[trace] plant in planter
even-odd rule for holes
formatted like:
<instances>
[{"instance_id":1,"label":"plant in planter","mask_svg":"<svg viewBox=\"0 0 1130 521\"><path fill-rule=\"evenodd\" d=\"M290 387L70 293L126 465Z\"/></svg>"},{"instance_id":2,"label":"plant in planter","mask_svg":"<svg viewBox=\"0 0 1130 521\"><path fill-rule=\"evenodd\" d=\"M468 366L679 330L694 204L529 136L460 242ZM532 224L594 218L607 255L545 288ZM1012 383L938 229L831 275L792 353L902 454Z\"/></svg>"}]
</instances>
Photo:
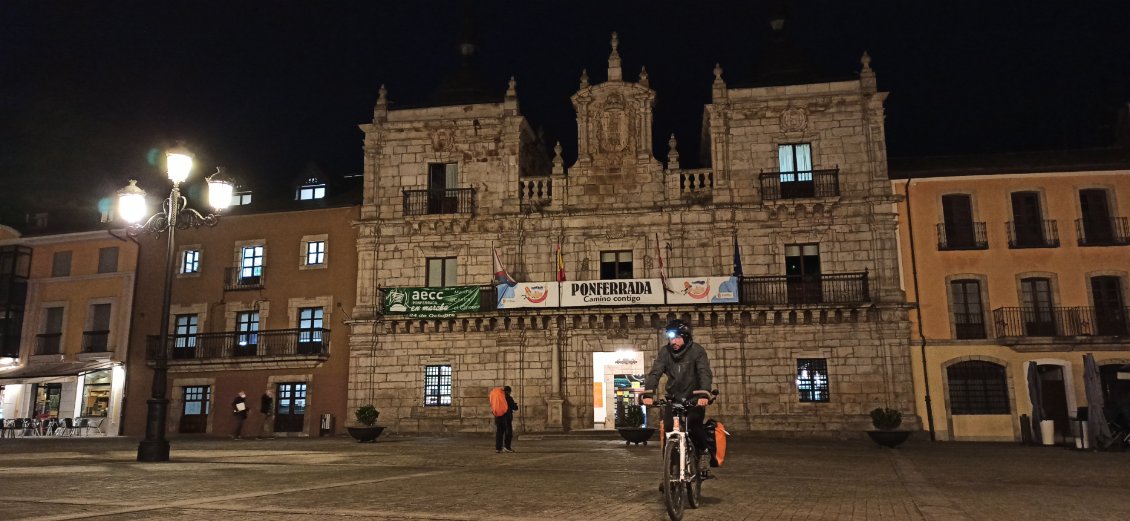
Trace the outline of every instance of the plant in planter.
<instances>
[{"instance_id":1,"label":"plant in planter","mask_svg":"<svg viewBox=\"0 0 1130 521\"><path fill-rule=\"evenodd\" d=\"M895 430L901 425L902 419L902 413L895 409L884 407L873 409L870 413L873 425L877 430L867 432L871 439L882 446L893 448L904 442L910 435L910 431L903 431Z\"/></svg>"},{"instance_id":2,"label":"plant in planter","mask_svg":"<svg viewBox=\"0 0 1130 521\"><path fill-rule=\"evenodd\" d=\"M348 427L347 429L351 436L361 442L375 442L376 438L382 433L384 427L375 425L377 419L379 415L379 411L371 404L365 404L355 410L355 417L356 421L362 427Z\"/></svg>"},{"instance_id":3,"label":"plant in planter","mask_svg":"<svg viewBox=\"0 0 1130 521\"><path fill-rule=\"evenodd\" d=\"M638 443L646 444L655 432L655 428L647 428L644 424L644 417L643 408L639 405L633 405L624 406L621 413L617 418L617 429L620 434L627 444Z\"/></svg>"}]
</instances>

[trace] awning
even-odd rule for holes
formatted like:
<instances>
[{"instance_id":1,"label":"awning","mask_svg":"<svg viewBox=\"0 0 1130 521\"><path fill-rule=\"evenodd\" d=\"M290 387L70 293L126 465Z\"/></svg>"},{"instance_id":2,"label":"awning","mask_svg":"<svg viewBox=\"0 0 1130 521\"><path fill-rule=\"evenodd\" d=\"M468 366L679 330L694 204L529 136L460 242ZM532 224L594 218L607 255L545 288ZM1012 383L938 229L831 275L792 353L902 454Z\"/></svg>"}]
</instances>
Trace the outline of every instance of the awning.
<instances>
[{"instance_id":1,"label":"awning","mask_svg":"<svg viewBox=\"0 0 1130 521\"><path fill-rule=\"evenodd\" d=\"M109 368L120 363L108 360L94 360L79 362L61 362L31 363L27 365L10 369L0 369L0 385L9 384L24 384L41 383L57 381L91 372Z\"/></svg>"}]
</instances>

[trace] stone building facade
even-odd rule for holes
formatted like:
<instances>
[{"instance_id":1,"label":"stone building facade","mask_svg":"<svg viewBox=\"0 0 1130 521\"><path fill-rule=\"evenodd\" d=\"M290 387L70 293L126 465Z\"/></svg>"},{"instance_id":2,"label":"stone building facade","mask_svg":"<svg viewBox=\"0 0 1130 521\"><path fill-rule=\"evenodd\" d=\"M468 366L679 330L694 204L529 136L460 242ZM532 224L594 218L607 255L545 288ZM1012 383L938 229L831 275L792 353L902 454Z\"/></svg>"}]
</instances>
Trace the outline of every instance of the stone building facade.
<instances>
[{"instance_id":1,"label":"stone building facade","mask_svg":"<svg viewBox=\"0 0 1130 521\"><path fill-rule=\"evenodd\" d=\"M866 54L858 80L731 89L716 66L712 100L705 108L702 135L708 168L681 169L674 135L665 151L652 150L655 97L644 69L634 82L624 78L614 34L605 83L591 83L586 73L572 98L578 125L577 161L566 168L558 143L551 161L520 111L514 79L500 102L391 110L383 86L371 122L365 125L365 193L358 229L358 285L350 338L349 409L371 402L381 410L381 423L401 432L485 431L493 428L486 395L493 386L510 385L521 408L516 420L518 431L555 431L611 427L613 386L630 394L623 381L646 371L665 340L661 328L672 317L687 319L711 357L719 400L709 413L732 430L838 436L869 429L868 410L885 405L901 410L914 429L907 306L899 283L895 200L886 171L883 102ZM481 308L436 318L392 313L384 300L392 290L443 286L482 286ZM556 289L561 305L498 309L493 250L514 279ZM630 279L657 288L658 299L625 305L614 302L575 305L580 281ZM693 284L710 284L731 294L712 303L684 304Z\"/></svg>"}]
</instances>

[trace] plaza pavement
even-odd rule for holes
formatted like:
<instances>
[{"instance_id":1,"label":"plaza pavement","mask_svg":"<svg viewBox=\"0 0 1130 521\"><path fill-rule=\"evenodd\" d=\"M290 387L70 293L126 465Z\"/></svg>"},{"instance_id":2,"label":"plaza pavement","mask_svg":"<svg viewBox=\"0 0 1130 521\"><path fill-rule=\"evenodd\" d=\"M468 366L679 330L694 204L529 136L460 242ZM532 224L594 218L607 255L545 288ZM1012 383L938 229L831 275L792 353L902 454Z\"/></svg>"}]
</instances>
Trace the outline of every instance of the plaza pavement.
<instances>
[{"instance_id":1,"label":"plaza pavement","mask_svg":"<svg viewBox=\"0 0 1130 521\"><path fill-rule=\"evenodd\" d=\"M659 446L627 446L610 438L525 434L515 439L516 454L495 454L491 437L382 437L376 444L359 444L345 437L231 441L211 438L173 438L171 463L136 463L136 438L0 439L0 519L46 521L71 519L260 520L661 520L666 518L657 485L659 473ZM910 442L895 450L879 448L866 439L849 441L775 440L732 438L725 468L714 470L720 478L704 483L704 507L686 512L686 520L1130 520L1130 452L1102 453L1011 444Z\"/></svg>"}]
</instances>

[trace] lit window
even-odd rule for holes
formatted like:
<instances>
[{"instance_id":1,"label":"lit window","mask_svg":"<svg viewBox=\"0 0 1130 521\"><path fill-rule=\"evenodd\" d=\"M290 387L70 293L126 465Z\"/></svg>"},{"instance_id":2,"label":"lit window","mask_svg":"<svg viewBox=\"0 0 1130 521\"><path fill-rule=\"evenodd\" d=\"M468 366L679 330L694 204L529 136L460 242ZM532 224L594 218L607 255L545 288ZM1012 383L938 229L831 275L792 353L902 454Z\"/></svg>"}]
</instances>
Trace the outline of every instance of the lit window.
<instances>
[{"instance_id":1,"label":"lit window","mask_svg":"<svg viewBox=\"0 0 1130 521\"><path fill-rule=\"evenodd\" d=\"M242 247L241 252L240 279L258 279L262 274L264 249L262 245Z\"/></svg>"},{"instance_id":2,"label":"lit window","mask_svg":"<svg viewBox=\"0 0 1130 521\"><path fill-rule=\"evenodd\" d=\"M450 406L452 402L451 398L452 384L452 371L450 365L427 365L425 369L424 392L425 390L424 406Z\"/></svg>"},{"instance_id":3,"label":"lit window","mask_svg":"<svg viewBox=\"0 0 1130 521\"><path fill-rule=\"evenodd\" d=\"M249 312L241 312L237 314L238 345L241 347L253 347L257 345L260 316L258 311L251 311Z\"/></svg>"},{"instance_id":4,"label":"lit window","mask_svg":"<svg viewBox=\"0 0 1130 521\"><path fill-rule=\"evenodd\" d=\"M829 402L828 373L826 359L819 359L797 359L797 368L796 384L800 402Z\"/></svg>"},{"instance_id":5,"label":"lit window","mask_svg":"<svg viewBox=\"0 0 1130 521\"><path fill-rule=\"evenodd\" d=\"M249 205L252 201L252 193L249 191L244 191L242 192L235 192L232 197L231 205L236 206Z\"/></svg>"},{"instance_id":6,"label":"lit window","mask_svg":"<svg viewBox=\"0 0 1130 521\"><path fill-rule=\"evenodd\" d=\"M198 314L181 314L175 316L174 343L175 350L194 349L196 346L198 327ZM178 358L178 352L174 352L174 358Z\"/></svg>"},{"instance_id":7,"label":"lit window","mask_svg":"<svg viewBox=\"0 0 1130 521\"><path fill-rule=\"evenodd\" d=\"M325 263L325 241L311 241L306 243L306 265L320 265Z\"/></svg>"},{"instance_id":8,"label":"lit window","mask_svg":"<svg viewBox=\"0 0 1130 521\"><path fill-rule=\"evenodd\" d=\"M201 254L200 250L191 249L193 250L186 250L183 252L182 267L182 274L198 273L200 268L200 258Z\"/></svg>"},{"instance_id":9,"label":"lit window","mask_svg":"<svg viewBox=\"0 0 1130 521\"><path fill-rule=\"evenodd\" d=\"M298 316L299 342L299 349L301 350L305 344L319 344L323 343L324 313L323 307L314 307L312 308L300 308Z\"/></svg>"},{"instance_id":10,"label":"lit window","mask_svg":"<svg viewBox=\"0 0 1130 521\"><path fill-rule=\"evenodd\" d=\"M297 200L308 200L321 199L325 197L326 185L317 178L308 178L304 184L300 186L297 192Z\"/></svg>"}]
</instances>

